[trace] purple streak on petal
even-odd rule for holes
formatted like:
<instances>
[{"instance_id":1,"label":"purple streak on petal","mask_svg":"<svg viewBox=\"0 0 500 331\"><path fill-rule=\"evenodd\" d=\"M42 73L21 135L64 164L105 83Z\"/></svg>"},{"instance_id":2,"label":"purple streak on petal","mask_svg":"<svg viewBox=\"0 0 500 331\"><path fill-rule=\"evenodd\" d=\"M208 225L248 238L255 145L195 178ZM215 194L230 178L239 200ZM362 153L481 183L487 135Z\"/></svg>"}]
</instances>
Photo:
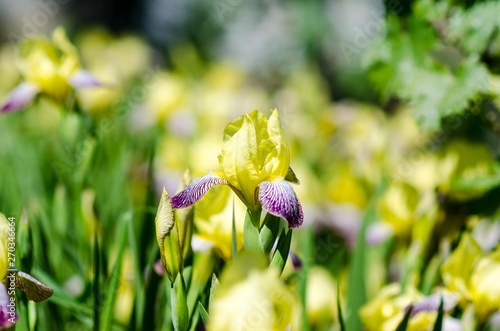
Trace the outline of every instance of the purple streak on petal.
<instances>
[{"instance_id":1,"label":"purple streak on petal","mask_svg":"<svg viewBox=\"0 0 500 331\"><path fill-rule=\"evenodd\" d=\"M21 83L10 92L7 98L7 101L2 105L0 109L0 113L5 112L15 111L21 109L34 99L34 98L39 91L39 87L37 85L28 83Z\"/></svg>"},{"instance_id":2,"label":"purple streak on petal","mask_svg":"<svg viewBox=\"0 0 500 331\"><path fill-rule=\"evenodd\" d=\"M17 321L18 317L17 313L15 311L15 307L11 310L12 307L7 306L10 304L10 299L4 284L0 282L0 329L5 329L10 327Z\"/></svg>"},{"instance_id":3,"label":"purple streak on petal","mask_svg":"<svg viewBox=\"0 0 500 331\"><path fill-rule=\"evenodd\" d=\"M87 71L83 70L79 70L74 74L70 77L68 81L71 86L77 89L83 88L96 87L102 87L103 85L94 75Z\"/></svg>"},{"instance_id":4,"label":"purple streak on petal","mask_svg":"<svg viewBox=\"0 0 500 331\"><path fill-rule=\"evenodd\" d=\"M171 199L173 209L174 208L182 208L187 207L192 205L202 198L213 186L220 185L227 185L229 184L226 180L221 178L214 175L206 175L196 180L189 185L182 191L176 195Z\"/></svg>"},{"instance_id":5,"label":"purple streak on petal","mask_svg":"<svg viewBox=\"0 0 500 331\"><path fill-rule=\"evenodd\" d=\"M459 300L460 295L456 293L436 293L424 298L420 301L413 305L414 308L411 314L411 318L412 317L421 312L433 312L438 311L440 303L441 297L442 295L443 299L443 309L445 312L453 309L457 304ZM408 307L405 310L407 311Z\"/></svg>"},{"instance_id":6,"label":"purple streak on petal","mask_svg":"<svg viewBox=\"0 0 500 331\"><path fill-rule=\"evenodd\" d=\"M291 185L287 181L279 180L281 181L267 182L263 182L259 184L259 199L264 209L275 216L282 217L289 223L289 228L298 228L303 222L303 217L304 219L302 208Z\"/></svg>"}]
</instances>

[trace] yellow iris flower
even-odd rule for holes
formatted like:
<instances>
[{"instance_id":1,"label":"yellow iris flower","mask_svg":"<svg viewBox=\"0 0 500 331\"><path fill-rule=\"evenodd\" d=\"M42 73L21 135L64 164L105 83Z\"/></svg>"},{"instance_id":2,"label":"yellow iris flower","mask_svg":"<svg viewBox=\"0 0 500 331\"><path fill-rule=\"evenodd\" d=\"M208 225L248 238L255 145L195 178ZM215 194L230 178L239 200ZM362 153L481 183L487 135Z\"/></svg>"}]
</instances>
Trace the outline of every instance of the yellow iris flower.
<instances>
[{"instance_id":1,"label":"yellow iris flower","mask_svg":"<svg viewBox=\"0 0 500 331\"><path fill-rule=\"evenodd\" d=\"M442 276L445 284L448 289L460 293L463 301L469 301L473 303L476 313L480 319L485 319L492 313L500 308L500 284L498 280L500 279L500 245L493 251L487 254L483 253L481 248L472 237L470 234L464 234L458 246L445 262L442 267Z\"/></svg>"},{"instance_id":2,"label":"yellow iris flower","mask_svg":"<svg viewBox=\"0 0 500 331\"><path fill-rule=\"evenodd\" d=\"M12 90L3 105L0 106L0 112L5 112L19 110L25 106L34 99L36 95L42 94L58 102L62 102L72 88L96 87L101 85L89 72L82 70L76 48L71 44L63 28L58 28L54 30L51 41L42 37L25 40L20 46L20 59L19 64L24 81Z\"/></svg>"},{"instance_id":3,"label":"yellow iris flower","mask_svg":"<svg viewBox=\"0 0 500 331\"><path fill-rule=\"evenodd\" d=\"M290 330L298 330L297 325L300 307L298 300L279 278L279 274L274 269L267 269L267 261L264 255L254 255L247 252L239 255L237 260L222 272L219 285L215 289L210 306L210 317L207 327L208 331L258 330L267 331Z\"/></svg>"},{"instance_id":4,"label":"yellow iris flower","mask_svg":"<svg viewBox=\"0 0 500 331\"><path fill-rule=\"evenodd\" d=\"M270 213L278 217L282 217L288 221L290 228L299 227L303 221L303 215L302 208L291 185L286 179L293 178L290 168L290 153L281 128L277 109L272 112L269 118L255 109L252 113L243 115L227 125L224 131L224 144L218 158L220 170L215 173L204 176L196 180L184 190L172 198L172 204L174 208L183 208L193 204L199 200L215 185L229 185L250 211L257 211L261 206Z\"/></svg>"}]
</instances>

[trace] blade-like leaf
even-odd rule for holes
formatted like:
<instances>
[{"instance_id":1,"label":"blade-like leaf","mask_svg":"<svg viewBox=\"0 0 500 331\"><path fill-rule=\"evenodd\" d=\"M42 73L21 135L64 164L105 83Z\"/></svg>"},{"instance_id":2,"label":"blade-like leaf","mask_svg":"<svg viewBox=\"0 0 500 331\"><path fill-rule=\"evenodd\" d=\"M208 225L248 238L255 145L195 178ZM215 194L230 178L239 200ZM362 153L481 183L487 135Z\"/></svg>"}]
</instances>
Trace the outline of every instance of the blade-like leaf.
<instances>
[{"instance_id":1,"label":"blade-like leaf","mask_svg":"<svg viewBox=\"0 0 500 331\"><path fill-rule=\"evenodd\" d=\"M281 218L268 213L265 217L263 226L260 232L260 239L263 249L266 254L270 253L276 241L279 236L282 229L281 222Z\"/></svg>"},{"instance_id":2,"label":"blade-like leaf","mask_svg":"<svg viewBox=\"0 0 500 331\"><path fill-rule=\"evenodd\" d=\"M337 283L337 303L338 317L341 331L346 331L346 329L344 321L343 316L340 299L340 288L338 280Z\"/></svg>"},{"instance_id":3,"label":"blade-like leaf","mask_svg":"<svg viewBox=\"0 0 500 331\"><path fill-rule=\"evenodd\" d=\"M441 331L443 326L444 308L444 301L442 295L440 299L440 304L438 309L438 313L435 324L434 323L433 331Z\"/></svg>"},{"instance_id":4,"label":"blade-like leaf","mask_svg":"<svg viewBox=\"0 0 500 331\"><path fill-rule=\"evenodd\" d=\"M377 189L368 206L365 212L360 229L357 235L356 246L353 253L350 271L348 281L347 299L346 308L347 312L346 317L346 325L348 326L348 330L361 330L362 328L361 321L358 312L361 307L366 303L366 263L367 247L365 239L367 226L377 220L377 202L385 190L386 185L386 181L382 181Z\"/></svg>"},{"instance_id":5,"label":"blade-like leaf","mask_svg":"<svg viewBox=\"0 0 500 331\"><path fill-rule=\"evenodd\" d=\"M182 274L179 274L176 278L173 284L171 295L171 300L172 322L176 331L184 331L188 330L189 324L189 313L187 305L186 292L184 281Z\"/></svg>"},{"instance_id":6,"label":"blade-like leaf","mask_svg":"<svg viewBox=\"0 0 500 331\"><path fill-rule=\"evenodd\" d=\"M106 296L103 308L101 327L102 330L110 330L113 319L114 312L114 308L119 285L120 275L122 268L123 257L128 237L128 222L130 222L131 217L131 213L127 213L124 220L121 222L120 243L118 254L115 264L111 273L109 283L106 289Z\"/></svg>"},{"instance_id":7,"label":"blade-like leaf","mask_svg":"<svg viewBox=\"0 0 500 331\"><path fill-rule=\"evenodd\" d=\"M198 304L200 315L205 325L206 324L208 323L209 316L207 311L204 307L201 302L198 302Z\"/></svg>"},{"instance_id":8,"label":"blade-like leaf","mask_svg":"<svg viewBox=\"0 0 500 331\"><path fill-rule=\"evenodd\" d=\"M285 266L289 253L291 242L293 229L289 229L287 233L283 232L282 233L279 239L276 250L274 253L270 266L278 269L281 274Z\"/></svg>"},{"instance_id":9,"label":"blade-like leaf","mask_svg":"<svg viewBox=\"0 0 500 331\"><path fill-rule=\"evenodd\" d=\"M403 319L396 329L396 331L406 331L408 327L409 320L413 310L413 306L411 305L406 312Z\"/></svg>"}]
</instances>

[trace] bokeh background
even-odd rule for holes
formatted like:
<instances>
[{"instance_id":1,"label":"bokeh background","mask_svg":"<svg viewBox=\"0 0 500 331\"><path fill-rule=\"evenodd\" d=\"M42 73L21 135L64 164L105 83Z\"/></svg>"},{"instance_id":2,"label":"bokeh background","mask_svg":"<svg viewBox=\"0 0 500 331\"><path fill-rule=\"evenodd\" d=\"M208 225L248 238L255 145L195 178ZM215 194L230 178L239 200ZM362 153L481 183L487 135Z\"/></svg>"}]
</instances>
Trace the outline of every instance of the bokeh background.
<instances>
[{"instance_id":1,"label":"bokeh background","mask_svg":"<svg viewBox=\"0 0 500 331\"><path fill-rule=\"evenodd\" d=\"M169 290L165 277L153 270L159 258L154 229L154 219L162 187L174 196L187 168L194 179L216 169L225 124L246 112L277 108L291 152L291 166L302 184L294 187L305 211L304 227L294 232L292 247L294 259L302 261L302 272L289 261L281 279L297 294L298 324L313 330L341 330L337 304L341 301L348 330L395 330L408 305L442 293L459 293L460 298L446 311L447 330L499 330L500 231L500 30L498 1L338 1L148 0L142 1L0 0L0 102L27 76L19 64L32 59L18 51L19 43L50 35L61 25L78 52L81 65L104 84L100 87L78 90L56 101L44 93L21 111L0 115L0 213L18 218L18 265L55 289L53 298L35 306L20 295L18 330L86 330L94 328L124 330L171 330L171 317L167 311ZM229 190L215 190L196 206L194 250L210 247L214 254L215 274L231 259L231 225L232 197ZM411 319L410 330L431 330L438 312L435 307ZM236 205L239 225L243 222L244 207ZM298 294L302 284L308 295ZM474 255L463 253L473 246Z\"/></svg>"}]
</instances>

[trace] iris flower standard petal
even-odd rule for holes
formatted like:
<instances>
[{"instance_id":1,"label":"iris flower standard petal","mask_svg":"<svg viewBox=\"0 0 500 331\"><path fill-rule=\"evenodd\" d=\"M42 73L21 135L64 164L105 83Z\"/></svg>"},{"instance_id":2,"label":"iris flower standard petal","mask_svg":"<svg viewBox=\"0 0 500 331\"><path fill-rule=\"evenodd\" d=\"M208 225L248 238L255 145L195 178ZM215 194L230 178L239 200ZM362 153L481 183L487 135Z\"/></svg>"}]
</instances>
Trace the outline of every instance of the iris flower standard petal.
<instances>
[{"instance_id":1,"label":"iris flower standard petal","mask_svg":"<svg viewBox=\"0 0 500 331\"><path fill-rule=\"evenodd\" d=\"M256 110L248 114L243 115L227 125L224 131L224 144L218 158L221 169L216 175L211 174L200 178L172 198L172 204L174 208L181 208L189 206L198 201L211 187L222 184L230 186L237 195L250 210L257 211L261 206L270 213L287 220L291 229L298 227L303 223L303 213L302 208L291 185L286 179L290 179L294 182L298 182L289 166L290 160L290 154L280 124L277 110L272 111L270 118Z\"/></svg>"}]
</instances>

